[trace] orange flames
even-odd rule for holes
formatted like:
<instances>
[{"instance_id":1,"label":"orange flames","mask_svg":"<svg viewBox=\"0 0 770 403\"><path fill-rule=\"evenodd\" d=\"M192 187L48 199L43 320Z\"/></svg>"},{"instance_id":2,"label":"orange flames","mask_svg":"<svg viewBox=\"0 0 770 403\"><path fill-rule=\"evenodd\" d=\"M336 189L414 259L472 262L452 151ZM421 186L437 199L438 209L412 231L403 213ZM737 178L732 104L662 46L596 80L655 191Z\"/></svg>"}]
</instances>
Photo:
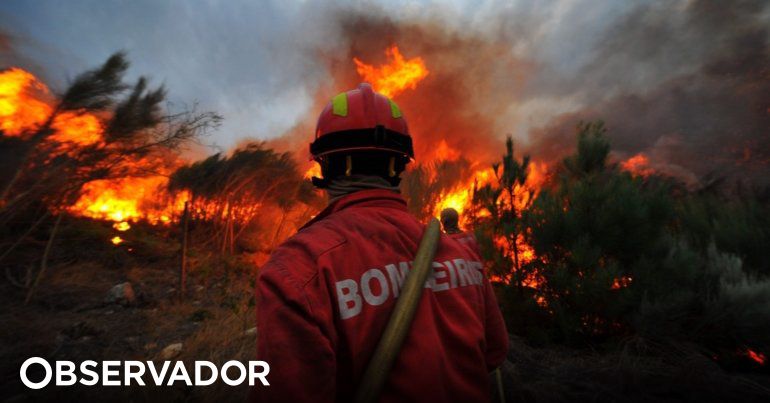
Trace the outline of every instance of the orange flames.
<instances>
[{"instance_id":1,"label":"orange flames","mask_svg":"<svg viewBox=\"0 0 770 403\"><path fill-rule=\"evenodd\" d=\"M80 113L66 112L57 116L51 127L56 131L51 137L52 140L62 143L68 142L77 144L79 146L87 146L99 143L102 139L103 126L100 119L92 114L86 113Z\"/></svg>"},{"instance_id":2,"label":"orange flames","mask_svg":"<svg viewBox=\"0 0 770 403\"><path fill-rule=\"evenodd\" d=\"M314 177L321 177L322 175L321 169L319 165L317 163L313 162L312 166L305 172L304 177L306 179L310 179Z\"/></svg>"},{"instance_id":3,"label":"orange flames","mask_svg":"<svg viewBox=\"0 0 770 403\"><path fill-rule=\"evenodd\" d=\"M157 203L158 195L166 195L164 188L169 178L160 175L156 176L91 181L84 186L80 197L73 205L65 208L72 214L117 222L115 229L126 232L130 227L128 221L146 220L153 224L169 222L175 213L180 211L186 195L170 196L172 202ZM38 130L50 119L54 110L53 99L47 86L30 73L19 68L12 68L0 73L0 129L5 136L26 137ZM44 140L63 144L57 150L77 152L78 147L97 145L103 141L103 119L93 114L80 111L67 111L56 115L50 125L53 133ZM122 242L117 236L111 240L115 244ZM134 161L133 164L142 164L142 161Z\"/></svg>"},{"instance_id":4,"label":"orange flames","mask_svg":"<svg viewBox=\"0 0 770 403\"><path fill-rule=\"evenodd\" d=\"M52 111L48 103L37 98L48 96L48 90L46 86L37 80L35 76L28 72L18 68L12 68L0 73L0 130L7 136L18 136L39 125L47 119Z\"/></svg>"},{"instance_id":5,"label":"orange flames","mask_svg":"<svg viewBox=\"0 0 770 403\"><path fill-rule=\"evenodd\" d=\"M49 89L32 74L19 68L12 68L0 73L0 130L7 136L20 136L40 128L52 114L53 108L47 100L52 98ZM61 143L75 143L81 146L91 145L101 141L102 125L100 119L90 113L66 112L57 115L51 125L55 132L49 139Z\"/></svg>"},{"instance_id":6,"label":"orange flames","mask_svg":"<svg viewBox=\"0 0 770 403\"><path fill-rule=\"evenodd\" d=\"M184 209L184 203L188 197L186 193L180 193L174 196L166 195L164 190L169 179L164 176L151 176L149 177L127 178L93 181L86 184L77 202L68 208L71 213L84 216L121 223L134 222L144 220L152 224L168 223ZM167 201L161 200L163 195L172 200Z\"/></svg>"},{"instance_id":7,"label":"orange flames","mask_svg":"<svg viewBox=\"0 0 770 403\"><path fill-rule=\"evenodd\" d=\"M358 73L364 81L370 82L375 90L389 97L395 96L407 89L416 89L418 83L426 77L429 72L422 58L416 57L406 60L397 46L393 45L385 50L387 63L378 67L367 64L357 58L353 58ZM474 161L471 168L472 172L467 181L458 183L450 189L439 195L438 202L432 209L433 216L438 216L443 209L450 208L457 210L460 215L460 227L468 227L469 214L465 214L471 206L474 186L482 186L497 180L489 161ZM517 203L523 204L515 207L520 209L536 195L545 178L546 164L531 163L530 168L530 175L526 189L517 190L522 193L516 195ZM450 145L445 139L440 139L431 153L422 160L427 161L457 161L464 154ZM525 264L535 258L534 250L520 238L518 244L519 264ZM525 280L526 286L536 287L540 280L536 275ZM495 242L506 250L510 248L505 239L499 239ZM481 211L476 213L482 216L490 212ZM313 176L309 170L305 177ZM432 174L439 175L439 171Z\"/></svg>"},{"instance_id":8,"label":"orange flames","mask_svg":"<svg viewBox=\"0 0 770 403\"><path fill-rule=\"evenodd\" d=\"M614 278L612 286L611 284L611 289L616 290L627 287L631 284L633 280L631 277L627 276L623 276L615 279Z\"/></svg>"},{"instance_id":9,"label":"orange flames","mask_svg":"<svg viewBox=\"0 0 770 403\"><path fill-rule=\"evenodd\" d=\"M371 83L374 89L388 97L393 97L407 89L415 89L418 82L425 78L429 73L422 58L418 57L407 60L403 57L396 45L394 45L384 51L388 62L387 64L377 67L367 64L356 58L353 59L355 63L358 74L362 77L364 81Z\"/></svg>"},{"instance_id":10,"label":"orange flames","mask_svg":"<svg viewBox=\"0 0 770 403\"><path fill-rule=\"evenodd\" d=\"M120 222L113 224L113 228L119 231L123 232L129 230L131 227L129 223L125 221L121 221L123 222Z\"/></svg>"},{"instance_id":11,"label":"orange flames","mask_svg":"<svg viewBox=\"0 0 770 403\"><path fill-rule=\"evenodd\" d=\"M468 182L459 184L450 191L440 196L440 200L433 209L434 216L438 216L444 208L454 208L460 215L460 227L467 229L470 219L469 214L462 214L471 208L474 187L492 183L497 180L493 168L478 168ZM529 176L525 186L516 190L515 199L516 209L520 211L525 208L537 194L545 181L547 172L547 165L543 163L531 162L529 168ZM536 256L533 248L526 243L523 235L519 235L515 246L509 244L509 240L503 237L495 238L495 244L512 256L514 247L518 253L518 261L520 265L524 265L534 260ZM540 275L532 273L522 280L523 287L537 288L543 281ZM509 283L511 279L498 276L493 276L489 279L494 282ZM484 210L475 212L478 217L489 216L489 211ZM503 202L509 202L508 195L502 194Z\"/></svg>"},{"instance_id":12,"label":"orange flames","mask_svg":"<svg viewBox=\"0 0 770 403\"><path fill-rule=\"evenodd\" d=\"M649 158L643 153L639 153L620 163L620 168L631 173L632 175L646 177L651 175L655 172L650 166Z\"/></svg>"},{"instance_id":13,"label":"orange flames","mask_svg":"<svg viewBox=\"0 0 770 403\"><path fill-rule=\"evenodd\" d=\"M418 83L426 77L429 73L422 58L418 57L406 60L400 51L397 45L393 45L385 50L387 63L378 67L368 64L355 57L353 59L356 69L362 80L371 84L374 90L390 98L394 97L407 89L415 89ZM305 172L304 177L308 179L321 176L321 171L319 166L315 163Z\"/></svg>"}]
</instances>

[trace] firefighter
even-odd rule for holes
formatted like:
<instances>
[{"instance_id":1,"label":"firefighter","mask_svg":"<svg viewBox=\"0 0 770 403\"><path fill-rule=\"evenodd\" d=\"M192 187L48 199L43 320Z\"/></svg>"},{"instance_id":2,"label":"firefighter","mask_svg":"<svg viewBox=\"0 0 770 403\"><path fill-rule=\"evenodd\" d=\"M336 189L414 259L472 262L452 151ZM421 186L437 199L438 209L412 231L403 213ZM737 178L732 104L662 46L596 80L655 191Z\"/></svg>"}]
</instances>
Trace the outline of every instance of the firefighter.
<instances>
[{"instance_id":1,"label":"firefighter","mask_svg":"<svg viewBox=\"0 0 770 403\"><path fill-rule=\"evenodd\" d=\"M441 224L443 229L446 234L455 234L462 233L459 227L459 213L453 208L444 208L440 213L440 218Z\"/></svg>"},{"instance_id":2,"label":"firefighter","mask_svg":"<svg viewBox=\"0 0 770 403\"><path fill-rule=\"evenodd\" d=\"M255 386L256 397L262 401L321 402L351 401L395 304L426 226L409 214L398 187L401 174L413 157L412 143L407 124L398 105L366 84L360 84L356 89L336 95L320 114L310 152L321 167L322 177L313 179L313 183L328 193L329 205L274 252L269 261L260 269L257 290L258 358L270 364L269 386ZM491 287L483 271L479 256L448 236L442 235L414 320L379 398L382 402L413 401L489 401L488 373L503 363L507 350L507 333Z\"/></svg>"},{"instance_id":3,"label":"firefighter","mask_svg":"<svg viewBox=\"0 0 770 403\"><path fill-rule=\"evenodd\" d=\"M465 246L471 249L472 253L479 255L478 245L475 237L472 232L465 232L460 229L459 224L459 213L453 208L445 208L440 213L440 219L443 230L450 238L454 239Z\"/></svg>"}]
</instances>

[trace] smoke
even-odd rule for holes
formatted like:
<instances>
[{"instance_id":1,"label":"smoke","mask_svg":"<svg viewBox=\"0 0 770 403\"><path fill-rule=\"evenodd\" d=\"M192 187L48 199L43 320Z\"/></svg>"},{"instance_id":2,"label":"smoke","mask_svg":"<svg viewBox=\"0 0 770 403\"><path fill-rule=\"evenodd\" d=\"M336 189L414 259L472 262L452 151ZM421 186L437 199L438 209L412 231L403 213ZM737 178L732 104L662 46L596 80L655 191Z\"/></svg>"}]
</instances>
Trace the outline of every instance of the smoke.
<instances>
[{"instance_id":1,"label":"smoke","mask_svg":"<svg viewBox=\"0 0 770 403\"><path fill-rule=\"evenodd\" d=\"M15 46L9 47L8 35L0 34L0 55L18 48L27 60L21 67L36 63L46 68L30 70L50 84L82 70L66 60L79 60L84 67L98 65L111 50L128 49L136 71L168 84L174 101L201 102L201 109L220 111L226 119L223 129L211 138L227 149L249 134L285 151L297 151L303 161L320 108L336 93L356 87L359 81L352 58L376 65L385 61L384 49L395 43L406 58L422 57L430 73L416 88L395 96L413 131L418 162L435 160L443 150L484 165L500 157L505 136L513 135L518 153L529 152L536 160L554 162L573 150L575 127L581 120L605 119L617 160L644 152L654 167L692 181L710 173L767 182L770 160L770 65L769 59L770 2L759 0L717 2L710 0L651 0L631 3L612 0L501 1L401 2L375 0L353 4L321 2L250 2L222 7L200 1L169 5L157 2L48 4L41 8L21 2L0 9ZM101 18L83 19L96 12Z\"/></svg>"},{"instance_id":2,"label":"smoke","mask_svg":"<svg viewBox=\"0 0 770 403\"><path fill-rule=\"evenodd\" d=\"M396 43L406 57L422 57L431 73L418 86L395 97L407 117L413 132L418 160L434 160L441 141L469 160L487 163L499 157L505 135L513 134L518 150L532 154L537 160L556 161L574 148L576 126L580 121L602 119L606 122L616 159L645 152L656 169L692 182L708 174L749 178L765 184L770 160L770 57L768 44L770 24L767 2L750 0L727 3L695 0L674 2L653 2L620 6L615 2L557 2L550 5L452 9L428 6L396 12L374 5L337 7L322 13L323 26L334 26L333 47L312 50L331 80L317 87L315 106L281 142L299 147L312 136L312 128L320 108L337 92L354 87L360 80L351 61L354 56L373 65L384 63L384 48Z\"/></svg>"},{"instance_id":3,"label":"smoke","mask_svg":"<svg viewBox=\"0 0 770 403\"><path fill-rule=\"evenodd\" d=\"M553 117L549 123L533 131L534 151L565 152L559 148L568 143L576 121L601 118L607 122L614 149L626 156L644 151L663 170L681 177L700 177L709 174L731 177L745 177L767 184L770 159L770 69L768 9L766 2L746 1L723 3L692 1L672 10L655 5L640 6L609 29L606 38L595 50L595 58L575 78L583 84L588 105L575 111Z\"/></svg>"}]
</instances>

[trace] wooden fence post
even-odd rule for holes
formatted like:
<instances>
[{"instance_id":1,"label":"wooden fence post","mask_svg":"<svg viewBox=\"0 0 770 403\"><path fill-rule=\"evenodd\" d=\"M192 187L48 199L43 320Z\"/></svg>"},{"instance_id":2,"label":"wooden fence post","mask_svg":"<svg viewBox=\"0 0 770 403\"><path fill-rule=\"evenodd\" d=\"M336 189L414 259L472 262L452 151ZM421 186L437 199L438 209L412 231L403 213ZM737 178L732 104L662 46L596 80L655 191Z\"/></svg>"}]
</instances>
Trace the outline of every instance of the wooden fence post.
<instances>
[{"instance_id":1,"label":"wooden fence post","mask_svg":"<svg viewBox=\"0 0 770 403\"><path fill-rule=\"evenodd\" d=\"M188 233L189 211L189 201L185 201L181 225L182 229L180 262L179 283L179 301L183 300L186 293L186 279L187 263Z\"/></svg>"}]
</instances>

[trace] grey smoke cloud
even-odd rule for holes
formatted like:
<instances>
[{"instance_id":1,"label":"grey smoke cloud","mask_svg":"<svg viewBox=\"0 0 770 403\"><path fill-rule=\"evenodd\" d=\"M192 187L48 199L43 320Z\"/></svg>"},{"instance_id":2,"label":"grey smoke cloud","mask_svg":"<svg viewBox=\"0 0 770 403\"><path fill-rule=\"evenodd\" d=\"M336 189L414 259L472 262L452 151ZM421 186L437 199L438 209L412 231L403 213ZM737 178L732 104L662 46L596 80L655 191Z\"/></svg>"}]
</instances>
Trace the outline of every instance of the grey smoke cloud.
<instances>
[{"instance_id":1,"label":"grey smoke cloud","mask_svg":"<svg viewBox=\"0 0 770 403\"><path fill-rule=\"evenodd\" d=\"M574 145L574 126L581 120L604 118L619 158L645 151L655 164L690 179L727 166L732 173L768 182L767 165L770 160L770 88L768 52L770 12L767 2L758 0L719 2L699 0L620 2L615 0L483 2L387 2L383 0L357 4L318 2L127 2L4 2L0 7L4 31L24 42L13 47L18 57L59 88L74 74L101 61L115 49L128 49L136 73L147 74L168 86L174 102L200 101L201 108L219 110L228 120L212 140L226 149L247 138L270 139L297 147L309 138L323 101L358 82L351 57L374 63L383 61L383 48L396 42L407 57L423 56L432 74L415 90L396 97L416 131L418 149L428 152L439 137L473 157L484 156L509 133L536 158L557 159Z\"/></svg>"},{"instance_id":2,"label":"grey smoke cloud","mask_svg":"<svg viewBox=\"0 0 770 403\"><path fill-rule=\"evenodd\" d=\"M582 82L574 84L585 92L587 101L584 108L554 118L544 127L534 132L539 147L547 147L569 136L576 120L601 118L606 119L615 148L626 155L644 151L660 164L686 168L692 176L700 176L719 171L728 176L748 177L769 184L770 140L770 29L767 3L759 1L735 1L728 4L705 1L689 1L672 10L657 4L639 6L609 29L607 37L595 47L597 57L576 76Z\"/></svg>"}]
</instances>

